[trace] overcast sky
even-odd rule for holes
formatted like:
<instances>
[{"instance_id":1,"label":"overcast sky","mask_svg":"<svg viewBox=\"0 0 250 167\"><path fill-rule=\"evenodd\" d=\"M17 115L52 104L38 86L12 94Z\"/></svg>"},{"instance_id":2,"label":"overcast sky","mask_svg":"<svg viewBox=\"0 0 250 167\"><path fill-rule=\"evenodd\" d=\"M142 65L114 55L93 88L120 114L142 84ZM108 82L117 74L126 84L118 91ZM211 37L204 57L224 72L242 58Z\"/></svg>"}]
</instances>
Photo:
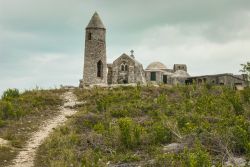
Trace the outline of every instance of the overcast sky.
<instances>
[{"instance_id":1,"label":"overcast sky","mask_svg":"<svg viewBox=\"0 0 250 167\"><path fill-rule=\"evenodd\" d=\"M123 1L111 0L0 0L0 93L7 88L32 89L38 86L44 88L52 88L61 85L78 85L82 76L83 66L84 38L85 28L94 12L98 12L107 30L107 58L110 63L123 53L129 53L132 48L135 52L135 57L146 68L149 63L155 61L160 61L170 68L176 63L187 63L189 75L196 75L220 73L239 73L240 64L250 60L250 0L129 0Z\"/></svg>"}]
</instances>

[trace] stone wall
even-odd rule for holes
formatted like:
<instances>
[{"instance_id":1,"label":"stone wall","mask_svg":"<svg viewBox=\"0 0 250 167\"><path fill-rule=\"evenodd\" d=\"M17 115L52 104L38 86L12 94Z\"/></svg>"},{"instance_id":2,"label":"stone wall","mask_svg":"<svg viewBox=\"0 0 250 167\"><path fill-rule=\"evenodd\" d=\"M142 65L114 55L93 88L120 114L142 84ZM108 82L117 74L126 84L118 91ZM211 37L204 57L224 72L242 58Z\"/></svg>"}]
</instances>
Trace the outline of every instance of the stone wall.
<instances>
[{"instance_id":1,"label":"stone wall","mask_svg":"<svg viewBox=\"0 0 250 167\"><path fill-rule=\"evenodd\" d=\"M247 86L246 85L246 81L242 78L244 77L236 76L235 76L231 74L219 74L217 75L208 75L204 76L190 77L186 80L186 83L189 84L193 83L200 84L211 84L220 85L224 85L228 86L233 87L237 85Z\"/></svg>"},{"instance_id":2,"label":"stone wall","mask_svg":"<svg viewBox=\"0 0 250 167\"><path fill-rule=\"evenodd\" d=\"M145 76L142 65L140 64L133 58L125 54L123 54L117 59L113 62L112 69L112 84L124 84L129 83L127 84L134 83L144 83L145 81L144 75Z\"/></svg>"},{"instance_id":3,"label":"stone wall","mask_svg":"<svg viewBox=\"0 0 250 167\"><path fill-rule=\"evenodd\" d=\"M156 71L150 70L152 71L145 71L145 76L148 83L159 84L163 82L162 78L163 76L163 72L162 71L158 71L154 70ZM156 72L156 81L151 81L151 72Z\"/></svg>"},{"instance_id":4,"label":"stone wall","mask_svg":"<svg viewBox=\"0 0 250 167\"><path fill-rule=\"evenodd\" d=\"M105 35L106 31L105 29L95 28L88 28L90 29L86 29L85 40L85 46L84 65L83 84L86 86L94 84L107 84L107 71L106 52L106 48ZM102 70L102 75L101 77L97 77L97 62L101 60L103 65ZM89 39L89 33L91 33L91 39Z\"/></svg>"},{"instance_id":5,"label":"stone wall","mask_svg":"<svg viewBox=\"0 0 250 167\"><path fill-rule=\"evenodd\" d=\"M182 70L187 72L187 65L185 64L174 64L173 70L174 72L178 70Z\"/></svg>"},{"instance_id":6,"label":"stone wall","mask_svg":"<svg viewBox=\"0 0 250 167\"><path fill-rule=\"evenodd\" d=\"M109 85L112 84L112 79L113 81L112 76L112 70L113 72L112 68L112 64L107 64L108 70L107 68L108 72L107 77L107 82Z\"/></svg>"}]
</instances>

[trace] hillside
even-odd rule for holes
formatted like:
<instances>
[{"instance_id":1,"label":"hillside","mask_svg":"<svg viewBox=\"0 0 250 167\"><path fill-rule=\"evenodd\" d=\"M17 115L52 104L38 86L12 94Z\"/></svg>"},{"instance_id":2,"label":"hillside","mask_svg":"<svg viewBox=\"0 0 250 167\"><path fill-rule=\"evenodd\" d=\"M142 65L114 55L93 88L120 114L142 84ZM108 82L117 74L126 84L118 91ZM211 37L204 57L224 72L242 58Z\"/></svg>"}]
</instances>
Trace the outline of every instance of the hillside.
<instances>
[{"instance_id":1,"label":"hillside","mask_svg":"<svg viewBox=\"0 0 250 167\"><path fill-rule=\"evenodd\" d=\"M49 90L36 90L26 91L22 94L17 90L6 90L0 101L0 166L7 166L22 152L32 150L36 152L35 159L35 166L39 167L50 166L117 166L188 166L193 167L213 165L217 166L239 164L239 161L248 161L250 157L250 133L249 129L250 109L250 89L248 88L243 91L235 91L225 87L204 85L205 86L184 86L170 87L166 86L124 87L111 88L75 89L73 92L80 102L76 107L69 106L78 112L72 116L68 116L69 120L63 125L56 128L61 123L54 123L65 111L61 108L66 105L64 98L70 91L65 89ZM45 138L45 141L32 148L28 148L26 143L33 142L34 134L42 134L39 139ZM41 127L48 126L55 130L50 134Z\"/></svg>"},{"instance_id":2,"label":"hillside","mask_svg":"<svg viewBox=\"0 0 250 167\"><path fill-rule=\"evenodd\" d=\"M10 90L5 91L0 102L0 166L7 166L24 147L26 142L30 139L32 133L37 131L43 123L45 121L58 115L59 107L63 104L63 100L61 96L65 90L37 90L25 91L24 93L20 94L18 90L8 89Z\"/></svg>"},{"instance_id":3,"label":"hillside","mask_svg":"<svg viewBox=\"0 0 250 167\"><path fill-rule=\"evenodd\" d=\"M88 90L75 90L74 92L77 96L79 101L86 101L86 105L76 108L79 112L70 118L67 124L56 129L52 135L39 147L36 158L35 163L37 167L48 166L148 166L186 166L195 167L216 165L214 166L231 165L243 160L249 161L250 155L250 134L249 130L250 108L250 88L240 91L235 91L225 87L204 85L206 86L184 86L170 87L164 86L156 87L152 86L142 87L96 88Z\"/></svg>"}]
</instances>

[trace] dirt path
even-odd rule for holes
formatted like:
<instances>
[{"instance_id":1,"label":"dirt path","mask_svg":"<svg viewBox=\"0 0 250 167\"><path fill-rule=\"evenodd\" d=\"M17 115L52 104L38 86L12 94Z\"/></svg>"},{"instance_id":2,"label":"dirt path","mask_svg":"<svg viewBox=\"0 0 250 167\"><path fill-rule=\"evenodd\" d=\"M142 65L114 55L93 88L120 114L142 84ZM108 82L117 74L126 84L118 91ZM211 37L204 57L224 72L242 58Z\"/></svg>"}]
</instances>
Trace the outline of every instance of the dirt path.
<instances>
[{"instance_id":1,"label":"dirt path","mask_svg":"<svg viewBox=\"0 0 250 167\"><path fill-rule=\"evenodd\" d=\"M43 125L40 127L38 131L34 132L29 140L28 140L26 145L22 150L12 162L13 165L9 166L10 167L32 167L33 165L36 152L37 149L48 136L53 130L55 128L60 125L61 125L67 120L67 116L70 116L76 113L76 110L72 109L71 108L78 104L76 96L71 92L70 91L65 93L64 92L63 96L66 102L64 104L61 108L60 110L60 114L57 116L46 121L44 121Z\"/></svg>"}]
</instances>

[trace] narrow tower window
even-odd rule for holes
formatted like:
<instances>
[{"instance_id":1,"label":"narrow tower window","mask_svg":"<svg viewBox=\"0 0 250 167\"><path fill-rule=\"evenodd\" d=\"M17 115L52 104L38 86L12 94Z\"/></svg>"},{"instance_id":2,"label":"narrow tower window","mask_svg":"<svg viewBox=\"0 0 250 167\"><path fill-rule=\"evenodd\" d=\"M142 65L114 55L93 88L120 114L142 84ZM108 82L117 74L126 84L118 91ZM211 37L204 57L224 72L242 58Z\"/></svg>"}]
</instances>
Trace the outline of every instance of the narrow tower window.
<instances>
[{"instance_id":1,"label":"narrow tower window","mask_svg":"<svg viewBox=\"0 0 250 167\"><path fill-rule=\"evenodd\" d=\"M99 62L98 60L97 67L97 77L102 77L103 75L103 64L101 60Z\"/></svg>"},{"instance_id":2,"label":"narrow tower window","mask_svg":"<svg viewBox=\"0 0 250 167\"><path fill-rule=\"evenodd\" d=\"M91 40L92 38L92 33L88 33L88 40Z\"/></svg>"}]
</instances>

